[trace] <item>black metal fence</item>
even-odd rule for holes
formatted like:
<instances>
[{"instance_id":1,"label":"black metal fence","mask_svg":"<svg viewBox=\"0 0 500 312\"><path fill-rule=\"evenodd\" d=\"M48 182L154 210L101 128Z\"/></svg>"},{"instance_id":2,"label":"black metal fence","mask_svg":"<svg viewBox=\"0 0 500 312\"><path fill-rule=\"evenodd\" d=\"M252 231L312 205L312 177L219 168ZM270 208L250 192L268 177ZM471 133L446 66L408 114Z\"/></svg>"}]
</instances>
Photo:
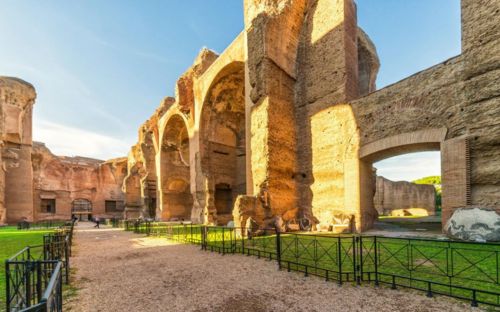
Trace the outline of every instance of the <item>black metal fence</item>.
<instances>
[{"instance_id":1,"label":"black metal fence","mask_svg":"<svg viewBox=\"0 0 500 312\"><path fill-rule=\"evenodd\" d=\"M61 227L54 233L46 235L44 237L43 245L26 247L10 258L5 262L6 282L6 306L8 312L15 311L62 311L62 282L69 283L71 247L74 223L70 223L69 225Z\"/></svg>"},{"instance_id":2,"label":"black metal fence","mask_svg":"<svg viewBox=\"0 0 500 312\"><path fill-rule=\"evenodd\" d=\"M243 228L236 228L187 224L174 224L161 222L125 221L121 226L126 229L138 233L158 236L181 242L200 245L202 249L227 254L242 254L276 261L280 269L302 272L306 276L313 275L342 284L347 283L380 285L385 284L392 288L403 287L425 291L429 297L439 294L470 301L474 307L481 303L500 307L500 244L458 242L415 238L396 238L377 236L347 235L323 235L307 233L278 233L273 228L250 233Z\"/></svg>"},{"instance_id":3,"label":"black metal fence","mask_svg":"<svg viewBox=\"0 0 500 312\"><path fill-rule=\"evenodd\" d=\"M39 229L52 229L59 228L63 226L67 225L71 222L70 221L60 220L47 220L43 221L35 222L22 221L17 223L17 228L18 230Z\"/></svg>"}]
</instances>

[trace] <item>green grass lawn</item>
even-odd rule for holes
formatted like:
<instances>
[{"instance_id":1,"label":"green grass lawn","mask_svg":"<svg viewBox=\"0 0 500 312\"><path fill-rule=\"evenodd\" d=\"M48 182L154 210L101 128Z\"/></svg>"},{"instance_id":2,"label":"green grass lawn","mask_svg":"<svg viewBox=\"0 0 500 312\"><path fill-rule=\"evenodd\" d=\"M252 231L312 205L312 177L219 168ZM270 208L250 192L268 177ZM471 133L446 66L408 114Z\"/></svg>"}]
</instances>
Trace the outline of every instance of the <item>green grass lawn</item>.
<instances>
[{"instance_id":1,"label":"green grass lawn","mask_svg":"<svg viewBox=\"0 0 500 312\"><path fill-rule=\"evenodd\" d=\"M0 227L0 258L1 262L0 273L0 311L4 311L5 307L5 265L4 267L5 260L12 256L22 249L27 246L41 245L43 242L43 235L51 232L51 230L19 230L14 226L8 226L6 227Z\"/></svg>"}]
</instances>

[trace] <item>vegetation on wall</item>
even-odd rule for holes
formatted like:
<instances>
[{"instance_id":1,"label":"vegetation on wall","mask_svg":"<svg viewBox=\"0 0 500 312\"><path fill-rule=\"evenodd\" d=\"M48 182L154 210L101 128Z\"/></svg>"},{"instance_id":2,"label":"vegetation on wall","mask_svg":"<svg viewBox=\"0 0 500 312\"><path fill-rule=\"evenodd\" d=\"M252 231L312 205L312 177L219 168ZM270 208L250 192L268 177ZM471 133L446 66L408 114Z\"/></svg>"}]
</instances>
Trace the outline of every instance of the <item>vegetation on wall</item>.
<instances>
[{"instance_id":1,"label":"vegetation on wall","mask_svg":"<svg viewBox=\"0 0 500 312\"><path fill-rule=\"evenodd\" d=\"M441 181L441 176L428 176L412 181L412 182L416 184L430 184L434 186L436 190L436 211L440 212L441 210L441 196L442 192Z\"/></svg>"}]
</instances>

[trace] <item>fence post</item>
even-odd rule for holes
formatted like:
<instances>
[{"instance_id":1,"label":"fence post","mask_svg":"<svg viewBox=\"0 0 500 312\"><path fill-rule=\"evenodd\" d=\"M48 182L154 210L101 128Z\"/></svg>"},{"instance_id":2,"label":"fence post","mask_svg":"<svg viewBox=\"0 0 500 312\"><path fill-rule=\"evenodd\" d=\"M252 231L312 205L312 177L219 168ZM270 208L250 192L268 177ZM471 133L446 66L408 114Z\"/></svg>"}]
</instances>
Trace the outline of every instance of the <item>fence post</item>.
<instances>
[{"instance_id":1,"label":"fence post","mask_svg":"<svg viewBox=\"0 0 500 312\"><path fill-rule=\"evenodd\" d=\"M379 286L379 282L378 265L378 249L377 236L374 236L374 255L375 279L375 286L377 287Z\"/></svg>"},{"instance_id":2,"label":"fence post","mask_svg":"<svg viewBox=\"0 0 500 312\"><path fill-rule=\"evenodd\" d=\"M471 304L472 307L478 307L477 297L476 294L476 290L473 290L473 298Z\"/></svg>"},{"instance_id":3,"label":"fence post","mask_svg":"<svg viewBox=\"0 0 500 312\"><path fill-rule=\"evenodd\" d=\"M224 227L222 227L222 255L224 255L226 250L226 247L224 237Z\"/></svg>"},{"instance_id":4,"label":"fence post","mask_svg":"<svg viewBox=\"0 0 500 312\"><path fill-rule=\"evenodd\" d=\"M58 290L57 288L58 296L57 295L58 302L58 308L62 311L63 302L62 281L62 277L61 275L58 281Z\"/></svg>"},{"instance_id":5,"label":"fence post","mask_svg":"<svg viewBox=\"0 0 500 312\"><path fill-rule=\"evenodd\" d=\"M193 243L194 239L193 238L193 224L190 224L190 243Z\"/></svg>"},{"instance_id":6,"label":"fence post","mask_svg":"<svg viewBox=\"0 0 500 312\"><path fill-rule=\"evenodd\" d=\"M231 246L231 254L234 254L236 250L236 234L234 226L233 228L230 228L230 232Z\"/></svg>"},{"instance_id":7,"label":"fence post","mask_svg":"<svg viewBox=\"0 0 500 312\"><path fill-rule=\"evenodd\" d=\"M10 311L10 281L11 283L10 276L10 272L9 263L7 259L5 262L6 281L6 303L7 311Z\"/></svg>"},{"instance_id":8,"label":"fence post","mask_svg":"<svg viewBox=\"0 0 500 312\"><path fill-rule=\"evenodd\" d=\"M206 250L206 227L205 225L201 225L201 248L202 250Z\"/></svg>"},{"instance_id":9,"label":"fence post","mask_svg":"<svg viewBox=\"0 0 500 312\"><path fill-rule=\"evenodd\" d=\"M65 280L66 278L66 284L70 284L69 283L70 267L68 249L68 244L67 240L64 240L65 244L64 244L66 248L65 249L65 269L66 275Z\"/></svg>"},{"instance_id":10,"label":"fence post","mask_svg":"<svg viewBox=\"0 0 500 312\"><path fill-rule=\"evenodd\" d=\"M281 270L281 240L280 233L279 229L276 229L276 250L278 266L278 270Z\"/></svg>"},{"instance_id":11,"label":"fence post","mask_svg":"<svg viewBox=\"0 0 500 312\"><path fill-rule=\"evenodd\" d=\"M36 263L36 271L37 279L36 284L37 300L40 302L42 298L42 275L41 264L38 260ZM29 288L29 285L28 286Z\"/></svg>"},{"instance_id":12,"label":"fence post","mask_svg":"<svg viewBox=\"0 0 500 312\"><path fill-rule=\"evenodd\" d=\"M25 289L25 293L26 307L30 307L31 299L31 287L28 285L30 285L31 273L31 264L29 260L25 260L27 261L24 261L24 268L25 272L24 279L24 284L26 285Z\"/></svg>"},{"instance_id":13,"label":"fence post","mask_svg":"<svg viewBox=\"0 0 500 312\"><path fill-rule=\"evenodd\" d=\"M342 251L341 240L339 236L338 238L338 252L338 272L339 276L338 283L340 287L343 284L342 279Z\"/></svg>"},{"instance_id":14,"label":"fence post","mask_svg":"<svg viewBox=\"0 0 500 312\"><path fill-rule=\"evenodd\" d=\"M428 287L426 296L430 298L434 297L433 296L431 287L431 283L429 281L428 283Z\"/></svg>"},{"instance_id":15,"label":"fence post","mask_svg":"<svg viewBox=\"0 0 500 312\"><path fill-rule=\"evenodd\" d=\"M362 236L358 236L357 239L358 239L359 247L359 254L358 258L357 271L358 275L357 278L357 284L360 285L361 285L361 281L363 278L363 243Z\"/></svg>"}]
</instances>

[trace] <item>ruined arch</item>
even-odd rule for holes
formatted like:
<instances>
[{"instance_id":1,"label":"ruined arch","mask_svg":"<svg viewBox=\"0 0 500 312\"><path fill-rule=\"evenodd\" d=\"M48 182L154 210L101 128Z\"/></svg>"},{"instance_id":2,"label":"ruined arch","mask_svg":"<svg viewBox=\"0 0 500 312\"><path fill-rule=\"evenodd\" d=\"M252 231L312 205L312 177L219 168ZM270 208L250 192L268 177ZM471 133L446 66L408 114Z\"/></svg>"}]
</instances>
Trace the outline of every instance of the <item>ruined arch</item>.
<instances>
[{"instance_id":1,"label":"ruined arch","mask_svg":"<svg viewBox=\"0 0 500 312\"><path fill-rule=\"evenodd\" d=\"M164 220L190 220L193 203L190 187L189 138L186 122L181 115L172 115L166 124L161 145L161 158L160 162L161 168L161 218Z\"/></svg>"},{"instance_id":2,"label":"ruined arch","mask_svg":"<svg viewBox=\"0 0 500 312\"><path fill-rule=\"evenodd\" d=\"M246 193L246 146L244 76L244 62L232 62L224 67L216 76L206 94L201 112L200 125L200 143L201 169L204 176L208 181L207 198L213 198L213 200L206 200L208 213L213 219L207 221L222 225L233 219L232 214L232 209L237 196Z\"/></svg>"},{"instance_id":3,"label":"ruined arch","mask_svg":"<svg viewBox=\"0 0 500 312\"><path fill-rule=\"evenodd\" d=\"M376 216L373 216L374 209L373 204L373 197L375 190L373 170L372 167L373 163L384 159L409 153L431 151L439 151L441 156L441 173L443 189L442 190L442 223L446 222L452 211L456 207L467 205L470 200L468 176L468 146L466 137L459 137L446 140L447 128L432 128L430 129L419 130L404 133L383 138L365 145L360 148L360 194L361 214L364 215L364 219L367 224L362 227L366 229Z\"/></svg>"}]
</instances>

